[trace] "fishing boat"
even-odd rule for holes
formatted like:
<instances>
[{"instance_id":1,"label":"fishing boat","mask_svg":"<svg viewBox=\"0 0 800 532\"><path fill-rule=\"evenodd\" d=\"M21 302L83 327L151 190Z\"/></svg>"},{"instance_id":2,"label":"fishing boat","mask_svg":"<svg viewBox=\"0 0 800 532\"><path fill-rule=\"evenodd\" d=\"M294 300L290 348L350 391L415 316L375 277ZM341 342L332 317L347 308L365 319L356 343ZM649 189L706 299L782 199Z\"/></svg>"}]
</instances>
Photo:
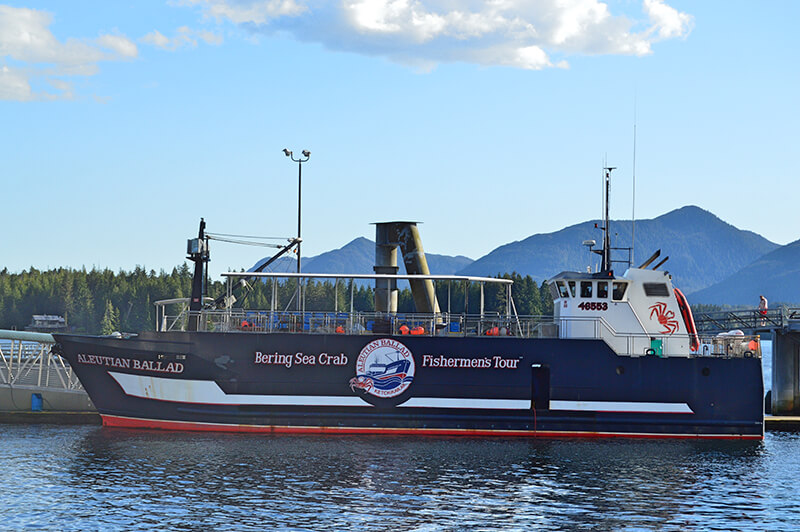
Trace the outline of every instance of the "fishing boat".
<instances>
[{"instance_id":1,"label":"fishing boat","mask_svg":"<svg viewBox=\"0 0 800 532\"><path fill-rule=\"evenodd\" d=\"M132 335L95 336L55 334L55 351L69 361L108 427L224 432L534 437L619 437L763 439L763 387L760 348L737 334L703 338L697 333L688 303L654 255L638 267L629 266L621 276L613 271L607 207L598 271L561 272L547 281L555 304L553 315L543 318L516 314L510 279L430 274L415 222L376 223L376 273L356 275L252 272L227 272L227 292L213 299L204 294L209 243L202 220L197 238L189 241L188 258L195 263L192 296L182 311L168 311L183 300L158 301L156 330ZM337 306L325 312L278 308L274 291L279 278L296 280L321 279L334 283L350 280L375 283L375 310L363 311ZM505 313L454 311L440 308L434 285L453 282L485 285L499 284L506 294ZM270 282L274 290L270 309L258 310L236 307L236 290L250 282ZM398 313L398 282L409 282L418 312ZM408 273L399 275L398 249Z\"/></svg>"}]
</instances>

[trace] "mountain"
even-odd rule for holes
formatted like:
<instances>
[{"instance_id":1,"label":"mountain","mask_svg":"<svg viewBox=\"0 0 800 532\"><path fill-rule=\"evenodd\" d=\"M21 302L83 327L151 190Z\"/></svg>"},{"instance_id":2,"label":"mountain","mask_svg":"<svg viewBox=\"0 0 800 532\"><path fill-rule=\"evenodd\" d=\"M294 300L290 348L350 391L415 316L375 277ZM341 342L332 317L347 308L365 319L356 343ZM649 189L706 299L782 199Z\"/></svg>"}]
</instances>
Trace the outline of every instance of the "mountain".
<instances>
[{"instance_id":1,"label":"mountain","mask_svg":"<svg viewBox=\"0 0 800 532\"><path fill-rule=\"evenodd\" d=\"M736 296L741 303L756 301L761 290L771 300L786 300L791 296L778 290L770 297L770 290L744 287L769 279L784 279L783 272L796 272L795 262L780 262L769 275L764 268L753 276L737 278L742 285L706 294L703 289L724 281L749 265L755 268L768 253L780 251L779 246L750 231L744 231L724 222L711 213L695 206L687 206L649 220L638 220L635 225L636 243L635 265L639 265L658 249L662 250L661 256L654 264L669 255L669 259L660 269L670 271L676 284L688 295L691 303L726 303L725 290L742 291L742 296ZM503 245L475 261L463 256L450 256L425 253L432 273L489 276L510 271L532 276L537 282L541 282L564 270L584 270L590 263L594 269L599 264L599 256L589 252L583 241L593 239L600 243L603 233L594 226L600 221L594 220L571 226L553 233L532 235L524 240ZM374 262L374 242L360 236L341 248L303 259L303 271L310 273L371 273ZM631 221L611 221L612 247L627 247L631 239ZM270 267L271 272L296 272L296 260L285 256ZM617 251L614 259L627 259L627 252ZM614 264L616 270L623 271L628 264Z\"/></svg>"},{"instance_id":2,"label":"mountain","mask_svg":"<svg viewBox=\"0 0 800 532\"><path fill-rule=\"evenodd\" d=\"M677 286L687 293L699 290L723 280L760 257L776 249L777 245L750 231L744 231L724 222L711 213L695 206L687 206L653 219L635 221L635 264L639 265L659 248L662 252L658 261L669 255L669 260L660 268L671 273ZM598 219L571 226L553 233L532 235L524 240L503 245L465 267L457 274L482 276L514 271L523 275L531 275L537 282L541 282L564 270L584 270L591 264L593 268L599 263L599 256L589 253L587 247L581 245L583 241L592 239L602 243L602 233L595 225L602 225ZM630 221L612 221L610 225L612 234L611 247L629 247L632 226ZM613 258L627 260L627 252L616 252ZM627 264L615 264L615 269L624 270Z\"/></svg>"},{"instance_id":3,"label":"mountain","mask_svg":"<svg viewBox=\"0 0 800 532\"><path fill-rule=\"evenodd\" d=\"M759 295L763 294L772 303L800 304L800 239L785 246L780 247L761 257L722 281L689 295L689 300L693 303L704 303L758 306Z\"/></svg>"},{"instance_id":4,"label":"mountain","mask_svg":"<svg viewBox=\"0 0 800 532\"><path fill-rule=\"evenodd\" d=\"M302 270L306 273L348 273L369 274L374 273L373 269L375 257L375 242L360 236L341 248L329 251L313 257L303 258L302 263ZM473 259L463 256L451 256L425 253L431 273L444 275L453 274L471 263ZM291 272L296 271L296 260L288 257L282 257L270 266L269 270L276 272ZM405 273L405 268L400 257L397 258L400 265L400 273ZM265 258L255 263L254 268L269 259Z\"/></svg>"}]
</instances>

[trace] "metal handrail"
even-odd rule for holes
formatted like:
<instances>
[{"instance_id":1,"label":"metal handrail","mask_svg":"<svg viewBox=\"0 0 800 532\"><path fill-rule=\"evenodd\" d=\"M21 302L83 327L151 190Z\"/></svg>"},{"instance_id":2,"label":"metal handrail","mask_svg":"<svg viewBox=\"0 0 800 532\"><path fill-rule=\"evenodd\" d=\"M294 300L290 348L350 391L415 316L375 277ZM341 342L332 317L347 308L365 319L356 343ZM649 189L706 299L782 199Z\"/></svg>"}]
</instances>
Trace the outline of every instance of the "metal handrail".
<instances>
[{"instance_id":1,"label":"metal handrail","mask_svg":"<svg viewBox=\"0 0 800 532\"><path fill-rule=\"evenodd\" d=\"M526 338L543 337L557 338L567 324L584 323L591 325L571 338L600 339L625 347L618 354L637 356L645 354L645 348L654 340L663 342L665 356L744 356L748 349L739 347L758 337L740 336L725 337L704 335L700 336L701 345L710 346L704 351L680 354L671 344L678 342L688 345L689 335L655 335L647 333L630 333L618 331L602 317L567 317L555 319L551 316L509 316L498 313L470 314L439 313L435 314L362 312L262 311L256 310L231 309L197 311L191 315L199 317L199 332L280 333L333 334L341 333L365 335L389 334L393 335L460 336L491 336L504 337L513 336ZM760 356L760 348L752 356ZM635 350L637 344L642 352Z\"/></svg>"},{"instance_id":2,"label":"metal handrail","mask_svg":"<svg viewBox=\"0 0 800 532\"><path fill-rule=\"evenodd\" d=\"M51 334L0 330L0 384L15 386L33 386L69 390L82 390L82 386L68 363L58 355L51 352L51 348L55 341Z\"/></svg>"},{"instance_id":3,"label":"metal handrail","mask_svg":"<svg viewBox=\"0 0 800 532\"><path fill-rule=\"evenodd\" d=\"M695 322L698 332L711 332L728 331L737 329L752 330L784 329L790 320L800 320L800 309L781 307L764 312L758 309L710 312L698 313L695 317Z\"/></svg>"}]
</instances>

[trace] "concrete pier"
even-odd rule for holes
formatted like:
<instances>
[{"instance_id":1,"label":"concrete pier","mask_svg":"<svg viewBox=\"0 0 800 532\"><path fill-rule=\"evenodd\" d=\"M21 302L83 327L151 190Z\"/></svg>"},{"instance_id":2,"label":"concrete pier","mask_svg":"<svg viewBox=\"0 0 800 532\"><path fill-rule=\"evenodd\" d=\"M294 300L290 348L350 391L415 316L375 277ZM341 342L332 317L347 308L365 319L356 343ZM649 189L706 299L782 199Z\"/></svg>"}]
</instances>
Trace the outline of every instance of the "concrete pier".
<instances>
[{"instance_id":1,"label":"concrete pier","mask_svg":"<svg viewBox=\"0 0 800 532\"><path fill-rule=\"evenodd\" d=\"M776 416L795 416L800 415L800 333L787 331L774 331L773 336L772 363L772 378L771 413Z\"/></svg>"},{"instance_id":2,"label":"concrete pier","mask_svg":"<svg viewBox=\"0 0 800 532\"><path fill-rule=\"evenodd\" d=\"M67 425L102 425L101 416L96 412L85 411L63 412L42 412L0 411L0 424L44 424Z\"/></svg>"}]
</instances>

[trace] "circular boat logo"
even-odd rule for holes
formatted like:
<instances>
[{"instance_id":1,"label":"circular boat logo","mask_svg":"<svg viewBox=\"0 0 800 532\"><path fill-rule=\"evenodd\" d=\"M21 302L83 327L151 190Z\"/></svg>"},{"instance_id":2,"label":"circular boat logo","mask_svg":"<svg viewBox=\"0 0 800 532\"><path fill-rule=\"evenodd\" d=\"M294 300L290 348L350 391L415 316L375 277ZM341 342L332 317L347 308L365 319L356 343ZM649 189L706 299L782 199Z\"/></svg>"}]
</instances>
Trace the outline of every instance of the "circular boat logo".
<instances>
[{"instance_id":1,"label":"circular boat logo","mask_svg":"<svg viewBox=\"0 0 800 532\"><path fill-rule=\"evenodd\" d=\"M350 386L352 391L359 391L383 398L389 398L397 396L404 392L413 381L415 366L412 354L405 345L395 340L389 339L379 339L371 342L362 349L356 361L356 376L350 380Z\"/></svg>"}]
</instances>

